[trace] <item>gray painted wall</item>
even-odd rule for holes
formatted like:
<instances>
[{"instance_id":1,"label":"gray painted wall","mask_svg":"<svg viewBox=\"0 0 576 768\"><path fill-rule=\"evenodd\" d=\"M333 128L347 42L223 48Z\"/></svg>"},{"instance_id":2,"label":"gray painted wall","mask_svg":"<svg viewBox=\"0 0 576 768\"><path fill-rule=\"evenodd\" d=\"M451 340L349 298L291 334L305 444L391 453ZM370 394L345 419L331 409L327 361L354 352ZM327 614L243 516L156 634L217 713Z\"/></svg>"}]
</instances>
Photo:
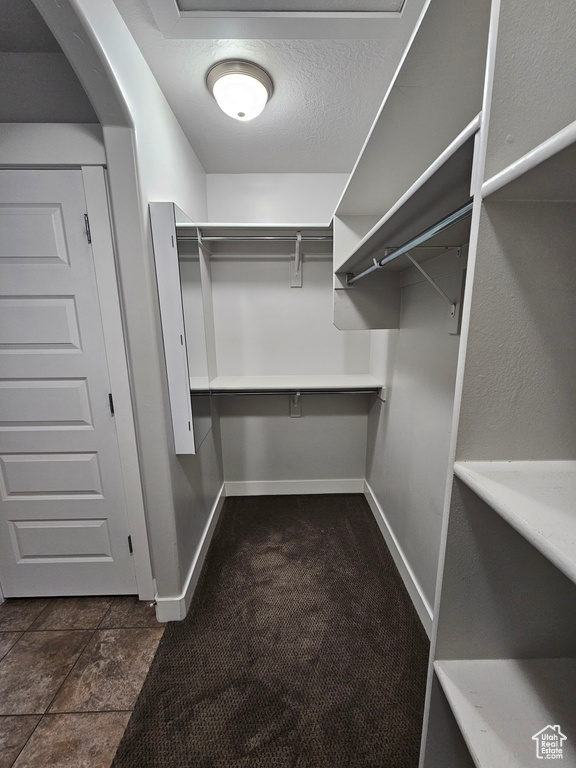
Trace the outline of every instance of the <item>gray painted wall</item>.
<instances>
[{"instance_id":1,"label":"gray painted wall","mask_svg":"<svg viewBox=\"0 0 576 768\"><path fill-rule=\"evenodd\" d=\"M403 288L400 331L377 331L372 346L372 368L388 363L387 403L376 402L369 414L366 478L429 605L433 607L448 464L459 337L449 333L451 320L448 306L428 283L420 280ZM451 272L437 281L450 296L457 296L461 280L462 265L454 256L443 272Z\"/></svg>"}]
</instances>

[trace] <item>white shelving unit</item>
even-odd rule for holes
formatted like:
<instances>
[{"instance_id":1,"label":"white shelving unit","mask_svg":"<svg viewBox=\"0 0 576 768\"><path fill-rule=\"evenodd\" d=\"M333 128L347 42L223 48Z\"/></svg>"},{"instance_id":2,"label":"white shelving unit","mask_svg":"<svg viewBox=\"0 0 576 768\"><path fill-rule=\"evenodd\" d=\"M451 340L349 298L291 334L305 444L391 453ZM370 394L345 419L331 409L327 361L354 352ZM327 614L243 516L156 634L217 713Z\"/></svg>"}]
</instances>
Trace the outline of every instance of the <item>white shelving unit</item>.
<instances>
[{"instance_id":1,"label":"white shelving unit","mask_svg":"<svg viewBox=\"0 0 576 768\"><path fill-rule=\"evenodd\" d=\"M476 462L455 462L454 468L455 474L504 519L573 581L576 582L576 461L544 461Z\"/></svg>"},{"instance_id":2,"label":"white shelving unit","mask_svg":"<svg viewBox=\"0 0 576 768\"><path fill-rule=\"evenodd\" d=\"M481 122L478 114L462 132L439 156L424 173L399 199L355 246L347 257L345 253L339 254L339 262L334 264L335 271L344 273L353 272L369 263L374 254L383 255L385 249L393 249L448 215L471 199L470 189L475 137ZM426 249L415 250L420 262L437 255L445 249L457 247L469 240L470 221L466 220L428 241ZM402 256L383 269L400 271L411 267L406 258Z\"/></svg>"},{"instance_id":3,"label":"white shelving unit","mask_svg":"<svg viewBox=\"0 0 576 768\"><path fill-rule=\"evenodd\" d=\"M576 621L576 428L572 416L576 408L576 264L576 105L568 96L576 55L572 41L573 15L567 7L503 0L494 4L481 132L484 172L472 227L468 281L470 299L464 318L455 414L455 481L447 514L439 581L421 768L441 768L448 754L459 755L448 762L455 768L506 766L524 768L543 764L533 736L548 726L562 729L564 753L558 764L576 764ZM469 754L461 751L462 736Z\"/></svg>"},{"instance_id":4,"label":"white shelving unit","mask_svg":"<svg viewBox=\"0 0 576 768\"><path fill-rule=\"evenodd\" d=\"M574 692L576 685L576 659L490 659L486 660L460 660L435 662L434 670L451 707L477 768L494 768L498 766L509 768L528 768L546 759L537 757L534 736L542 729L560 723L561 733L573 732L576 722L576 706ZM554 759L560 765L576 765L576 743L568 738L562 741L562 757Z\"/></svg>"},{"instance_id":5,"label":"white shelving unit","mask_svg":"<svg viewBox=\"0 0 576 768\"><path fill-rule=\"evenodd\" d=\"M348 285L347 276L364 270L390 250L403 245L472 200L471 184L477 132L479 128L490 6L489 0L479 1L436 0L426 4L404 57L398 69L337 207L334 220L334 322L341 330L401 328L401 291L416 269L405 255L353 285ZM442 259L441 275L465 270L466 259L458 259L469 240L470 220L464 219L409 253L419 263ZM441 290L448 288L450 303L460 305L462 285L448 282ZM450 332L458 333L458 310Z\"/></svg>"},{"instance_id":6,"label":"white shelving unit","mask_svg":"<svg viewBox=\"0 0 576 768\"><path fill-rule=\"evenodd\" d=\"M297 375L275 376L220 376L210 381L210 389L213 393L252 392L309 392L320 391L324 392L337 391L343 392L378 393L381 399L385 399L385 392L382 382L369 374L336 374L334 375Z\"/></svg>"}]
</instances>

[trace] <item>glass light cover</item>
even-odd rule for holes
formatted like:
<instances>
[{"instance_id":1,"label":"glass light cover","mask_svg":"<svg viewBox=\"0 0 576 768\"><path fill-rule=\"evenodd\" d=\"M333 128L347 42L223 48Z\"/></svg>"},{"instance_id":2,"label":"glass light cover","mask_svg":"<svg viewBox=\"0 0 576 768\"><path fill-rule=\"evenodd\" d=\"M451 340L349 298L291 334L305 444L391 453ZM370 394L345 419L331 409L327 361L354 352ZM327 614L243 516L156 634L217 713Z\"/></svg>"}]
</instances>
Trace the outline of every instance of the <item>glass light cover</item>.
<instances>
[{"instance_id":1,"label":"glass light cover","mask_svg":"<svg viewBox=\"0 0 576 768\"><path fill-rule=\"evenodd\" d=\"M240 121L249 121L261 114L268 100L268 92L263 84L249 75L236 73L221 76L213 85L213 94L220 108L229 116Z\"/></svg>"}]
</instances>

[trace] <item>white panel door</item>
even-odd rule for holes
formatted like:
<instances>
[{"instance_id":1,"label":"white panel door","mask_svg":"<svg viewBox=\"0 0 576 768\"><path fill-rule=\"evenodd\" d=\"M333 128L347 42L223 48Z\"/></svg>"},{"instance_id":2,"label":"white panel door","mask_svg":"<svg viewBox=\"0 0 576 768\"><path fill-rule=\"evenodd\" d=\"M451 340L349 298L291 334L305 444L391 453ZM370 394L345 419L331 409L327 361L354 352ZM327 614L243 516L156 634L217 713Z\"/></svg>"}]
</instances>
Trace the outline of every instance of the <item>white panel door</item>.
<instances>
[{"instance_id":1,"label":"white panel door","mask_svg":"<svg viewBox=\"0 0 576 768\"><path fill-rule=\"evenodd\" d=\"M92 251L85 230L86 205L81 170L52 171L0 170L0 584L6 597L137 593L135 574L128 538L127 515L115 422L108 396L111 392Z\"/></svg>"}]
</instances>

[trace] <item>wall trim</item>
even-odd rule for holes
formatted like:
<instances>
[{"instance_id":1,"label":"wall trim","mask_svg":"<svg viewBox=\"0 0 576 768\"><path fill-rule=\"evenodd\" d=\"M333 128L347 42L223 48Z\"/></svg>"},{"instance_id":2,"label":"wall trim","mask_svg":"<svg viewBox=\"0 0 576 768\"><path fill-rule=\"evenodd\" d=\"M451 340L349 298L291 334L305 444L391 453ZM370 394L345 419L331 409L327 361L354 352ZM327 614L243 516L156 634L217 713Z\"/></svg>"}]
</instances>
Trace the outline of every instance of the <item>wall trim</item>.
<instances>
[{"instance_id":1,"label":"wall trim","mask_svg":"<svg viewBox=\"0 0 576 768\"><path fill-rule=\"evenodd\" d=\"M225 481L226 496L288 495L306 494L364 493L364 479L319 479L317 480L283 480L261 481Z\"/></svg>"},{"instance_id":2,"label":"wall trim","mask_svg":"<svg viewBox=\"0 0 576 768\"><path fill-rule=\"evenodd\" d=\"M363 492L372 511L379 527L414 605L420 619L428 636L431 636L433 620L433 611L419 583L417 578L404 553L388 521L384 511L378 502L368 482L364 481Z\"/></svg>"},{"instance_id":3,"label":"wall trim","mask_svg":"<svg viewBox=\"0 0 576 768\"><path fill-rule=\"evenodd\" d=\"M116 269L117 261L113 242L105 172L102 166L82 166L81 170L86 202L86 209L90 217L91 243L110 384L114 396L116 428L128 527L134 547L135 586L141 600L152 600L155 593L147 525L132 399L118 281Z\"/></svg>"},{"instance_id":4,"label":"wall trim","mask_svg":"<svg viewBox=\"0 0 576 768\"><path fill-rule=\"evenodd\" d=\"M211 511L205 527L194 559L191 565L182 591L179 595L170 597L162 597L156 596L156 615L159 622L177 621L185 618L189 609L211 541L223 507L226 496L226 489L223 483Z\"/></svg>"}]
</instances>

